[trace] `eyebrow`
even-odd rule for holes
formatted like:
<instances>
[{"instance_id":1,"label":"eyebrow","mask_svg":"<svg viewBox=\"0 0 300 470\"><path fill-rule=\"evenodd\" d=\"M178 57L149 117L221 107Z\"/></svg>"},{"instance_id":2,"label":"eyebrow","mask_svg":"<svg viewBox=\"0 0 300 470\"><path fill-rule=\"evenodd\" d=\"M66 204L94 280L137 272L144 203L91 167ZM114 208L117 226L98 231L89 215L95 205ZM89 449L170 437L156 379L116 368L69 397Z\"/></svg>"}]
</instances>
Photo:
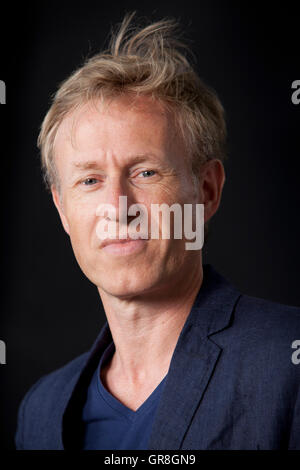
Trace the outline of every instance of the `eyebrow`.
<instances>
[{"instance_id":1,"label":"eyebrow","mask_svg":"<svg viewBox=\"0 0 300 470\"><path fill-rule=\"evenodd\" d=\"M96 161L88 161L84 162L73 162L72 166L79 169L84 170L89 169L100 168L100 166L98 162Z\"/></svg>"},{"instance_id":2,"label":"eyebrow","mask_svg":"<svg viewBox=\"0 0 300 470\"><path fill-rule=\"evenodd\" d=\"M94 161L77 162L73 162L73 166L77 169L82 170L97 169L101 169L102 165L97 161L93 160ZM133 160L130 161L130 165L143 162L147 160L150 160L158 162L158 158L156 157L152 154L141 154L139 155L130 155L129 158Z\"/></svg>"}]
</instances>

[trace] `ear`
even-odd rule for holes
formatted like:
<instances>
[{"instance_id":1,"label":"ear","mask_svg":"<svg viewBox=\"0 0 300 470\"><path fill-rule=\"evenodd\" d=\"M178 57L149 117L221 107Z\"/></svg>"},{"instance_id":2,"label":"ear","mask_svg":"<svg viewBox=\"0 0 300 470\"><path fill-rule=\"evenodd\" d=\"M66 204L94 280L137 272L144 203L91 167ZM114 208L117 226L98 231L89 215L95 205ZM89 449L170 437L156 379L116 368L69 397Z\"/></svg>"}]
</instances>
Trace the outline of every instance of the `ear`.
<instances>
[{"instance_id":1,"label":"ear","mask_svg":"<svg viewBox=\"0 0 300 470\"><path fill-rule=\"evenodd\" d=\"M225 172L224 167L222 163L219 159L212 159L207 162L201 166L200 171L200 196L201 200L200 202L204 204L204 221L207 222L216 212L220 204L221 197L223 188L225 181Z\"/></svg>"},{"instance_id":2,"label":"ear","mask_svg":"<svg viewBox=\"0 0 300 470\"><path fill-rule=\"evenodd\" d=\"M55 186L53 184L51 187L51 190L53 201L59 213L60 218L65 231L69 236L69 227L68 222L64 213L62 204L59 192Z\"/></svg>"}]
</instances>

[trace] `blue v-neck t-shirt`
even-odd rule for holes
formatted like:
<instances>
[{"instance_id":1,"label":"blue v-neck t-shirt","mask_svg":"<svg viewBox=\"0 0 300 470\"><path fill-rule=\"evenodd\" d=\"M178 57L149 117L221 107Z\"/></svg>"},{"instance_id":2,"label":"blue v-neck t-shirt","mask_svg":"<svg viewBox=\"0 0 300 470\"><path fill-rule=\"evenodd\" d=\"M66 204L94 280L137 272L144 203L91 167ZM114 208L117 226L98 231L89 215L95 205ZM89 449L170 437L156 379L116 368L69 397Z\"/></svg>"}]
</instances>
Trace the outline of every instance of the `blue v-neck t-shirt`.
<instances>
[{"instance_id":1,"label":"blue v-neck t-shirt","mask_svg":"<svg viewBox=\"0 0 300 470\"><path fill-rule=\"evenodd\" d=\"M147 449L155 414L166 378L166 376L157 387L141 406L135 412L124 405L107 390L102 383L100 374L101 368L108 359L113 355L115 349L113 341L107 348L102 356L88 388L87 397L82 414L82 418L85 428L83 449L88 450L132 450Z\"/></svg>"}]
</instances>

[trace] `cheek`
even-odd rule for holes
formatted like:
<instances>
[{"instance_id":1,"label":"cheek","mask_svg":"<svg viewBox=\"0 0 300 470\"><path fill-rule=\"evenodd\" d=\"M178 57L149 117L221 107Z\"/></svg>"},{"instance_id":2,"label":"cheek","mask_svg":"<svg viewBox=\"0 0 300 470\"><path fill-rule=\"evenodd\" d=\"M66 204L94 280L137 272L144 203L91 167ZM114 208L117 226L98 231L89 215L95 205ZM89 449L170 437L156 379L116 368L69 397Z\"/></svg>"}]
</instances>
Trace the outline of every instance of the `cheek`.
<instances>
[{"instance_id":1,"label":"cheek","mask_svg":"<svg viewBox=\"0 0 300 470\"><path fill-rule=\"evenodd\" d=\"M194 182L191 176L184 173L182 173L178 178L174 178L167 183L163 183L158 186L153 196L158 202L164 202L170 205L177 203L182 204L186 203L190 203L196 200L196 189L194 185Z\"/></svg>"},{"instance_id":2,"label":"cheek","mask_svg":"<svg viewBox=\"0 0 300 470\"><path fill-rule=\"evenodd\" d=\"M170 207L175 203L181 203L182 199L182 193L175 183L172 187L172 185L165 185L161 184L152 189L150 194L145 199L144 203L147 208L149 214L150 214L152 205L156 204L157 205L166 204Z\"/></svg>"},{"instance_id":3,"label":"cheek","mask_svg":"<svg viewBox=\"0 0 300 470\"><path fill-rule=\"evenodd\" d=\"M185 249L183 240L162 240L161 244L168 242L164 247L163 256L161 260L162 262L164 272L167 277L171 276L175 276L181 273L185 268L187 261L187 253Z\"/></svg>"},{"instance_id":4,"label":"cheek","mask_svg":"<svg viewBox=\"0 0 300 470\"><path fill-rule=\"evenodd\" d=\"M95 224L95 211L93 206L87 204L77 203L68 206L67 214L67 218L69 226L70 232L70 236L72 244L78 244L82 243L86 244L90 238Z\"/></svg>"}]
</instances>

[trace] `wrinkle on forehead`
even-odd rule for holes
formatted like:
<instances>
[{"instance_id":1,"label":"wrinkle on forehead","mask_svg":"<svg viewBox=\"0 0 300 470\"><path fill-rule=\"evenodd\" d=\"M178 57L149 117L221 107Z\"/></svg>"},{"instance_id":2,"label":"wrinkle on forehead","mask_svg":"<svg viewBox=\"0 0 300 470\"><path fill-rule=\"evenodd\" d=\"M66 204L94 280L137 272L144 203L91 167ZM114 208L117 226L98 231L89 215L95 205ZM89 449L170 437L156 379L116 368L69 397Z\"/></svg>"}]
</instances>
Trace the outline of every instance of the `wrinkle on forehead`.
<instances>
[{"instance_id":1,"label":"wrinkle on forehead","mask_svg":"<svg viewBox=\"0 0 300 470\"><path fill-rule=\"evenodd\" d=\"M176 132L174 114L165 104L150 96L129 96L125 95L103 100L101 99L90 101L79 106L68 114L63 120L59 126L54 141L54 153L55 151L55 144L62 136L65 141L69 142L74 150L78 149L76 136L78 135L78 126L88 126L93 123L96 111L99 115L114 116L114 112L120 110L123 106L127 110L142 114L150 117L165 118L166 129L171 139L178 135ZM124 121L129 118L124 114ZM118 118L123 117L119 111Z\"/></svg>"}]
</instances>

